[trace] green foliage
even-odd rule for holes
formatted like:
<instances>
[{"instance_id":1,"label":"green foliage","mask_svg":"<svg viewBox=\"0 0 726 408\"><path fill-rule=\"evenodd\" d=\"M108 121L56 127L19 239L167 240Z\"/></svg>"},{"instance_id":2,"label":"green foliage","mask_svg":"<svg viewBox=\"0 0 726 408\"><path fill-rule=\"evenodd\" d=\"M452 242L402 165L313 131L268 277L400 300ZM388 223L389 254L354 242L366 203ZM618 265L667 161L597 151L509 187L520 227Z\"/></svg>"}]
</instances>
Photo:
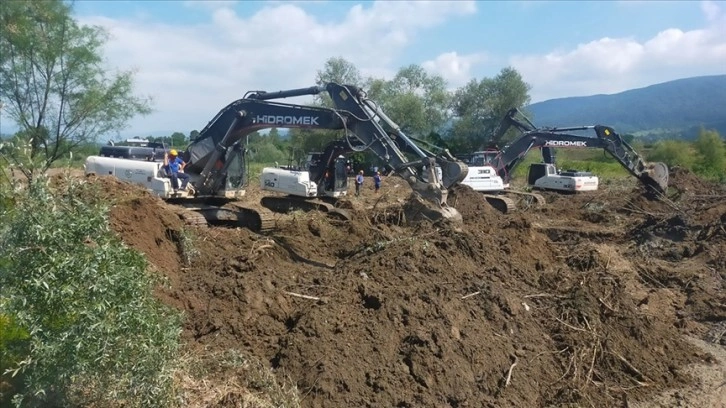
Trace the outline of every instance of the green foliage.
<instances>
[{"instance_id":1,"label":"green foliage","mask_svg":"<svg viewBox=\"0 0 726 408\"><path fill-rule=\"evenodd\" d=\"M160 304L153 294L157 280L147 272L145 258L119 241L108 227L107 209L98 203L87 204L76 197L93 195L88 186L68 179L64 188L54 194L44 177L36 177L26 189L16 193L16 205L2 210L0 234L0 315L10 317L15 325L28 333L27 355L7 372L24 375L24 386L13 399L20 406L66 406L95 404L101 406L168 406L172 401L172 373L179 343L180 321L178 313Z\"/></svg>"},{"instance_id":2,"label":"green foliage","mask_svg":"<svg viewBox=\"0 0 726 408\"><path fill-rule=\"evenodd\" d=\"M656 144L648 156L649 161L663 162L670 167L675 166L680 166L686 168L692 168L694 161L694 156L692 147L688 142L677 140L665 140L657 143Z\"/></svg>"},{"instance_id":3,"label":"green foliage","mask_svg":"<svg viewBox=\"0 0 726 408\"><path fill-rule=\"evenodd\" d=\"M285 164L290 158L290 148L291 144L289 140L284 140L281 136L277 128L272 128L267 134L255 132L249 135L247 144L248 152L248 160L257 163L273 163Z\"/></svg>"},{"instance_id":4,"label":"green foliage","mask_svg":"<svg viewBox=\"0 0 726 408\"><path fill-rule=\"evenodd\" d=\"M2 373L6 368L15 366L28 355L29 337L28 332L17 324L11 316L4 314L0 314L0 383L4 380L9 382L13 388L20 387L22 382L22 375L14 378ZM9 402L11 395L5 395L5 391L0 388L0 405ZM0 302L0 310L5 309Z\"/></svg>"},{"instance_id":5,"label":"green foliage","mask_svg":"<svg viewBox=\"0 0 726 408\"><path fill-rule=\"evenodd\" d=\"M697 154L697 159L693 169L699 174L707 178L722 181L726 181L726 147L724 147L724 142L716 130L707 130L702 128L697 139L694 143L694 147Z\"/></svg>"},{"instance_id":6,"label":"green foliage","mask_svg":"<svg viewBox=\"0 0 726 408\"><path fill-rule=\"evenodd\" d=\"M308 152L321 151L330 142L343 136L341 131L331 131L304 129L297 128L289 130L289 144L286 148L289 153L289 158L295 163L301 163L307 156Z\"/></svg>"},{"instance_id":7,"label":"green foliage","mask_svg":"<svg viewBox=\"0 0 726 408\"><path fill-rule=\"evenodd\" d=\"M481 149L494 133L500 121L511 108L520 108L529 103L530 98L529 93L530 87L514 68L508 67L501 70L495 78L484 78L479 81L473 79L463 87L458 89L453 96L452 107L456 119L450 131L452 151L465 153ZM512 135L505 135L504 140Z\"/></svg>"},{"instance_id":8,"label":"green foliage","mask_svg":"<svg viewBox=\"0 0 726 408\"><path fill-rule=\"evenodd\" d=\"M17 136L19 144L30 146L27 154L8 156L29 180L47 169L55 161L65 156L79 144L97 140L98 136L124 127L131 117L150 112L147 100L135 97L132 93L133 77L131 72L121 72L109 77L103 68L102 49L107 34L99 27L80 26L72 17L70 6L61 0L30 1L0 1L0 97L3 101L5 112L22 129Z\"/></svg>"},{"instance_id":9,"label":"green foliage","mask_svg":"<svg viewBox=\"0 0 726 408\"><path fill-rule=\"evenodd\" d=\"M284 163L287 158L286 153L278 148L275 144L268 140L249 145L248 147L250 152L249 155L250 160L257 162L272 163L276 162L280 163Z\"/></svg>"},{"instance_id":10,"label":"green foliage","mask_svg":"<svg viewBox=\"0 0 726 408\"><path fill-rule=\"evenodd\" d=\"M175 132L170 136L171 142L171 147L181 147L186 146L187 142L187 138L185 134L181 132Z\"/></svg>"},{"instance_id":11,"label":"green foliage","mask_svg":"<svg viewBox=\"0 0 726 408\"><path fill-rule=\"evenodd\" d=\"M361 86L363 82L360 72L354 64L341 57L331 57L326 61L322 70L318 70L316 77L316 85L323 86L328 83L336 83L342 85L350 85ZM326 92L315 96L316 102L322 106L333 107L332 101L330 97Z\"/></svg>"},{"instance_id":12,"label":"green foliage","mask_svg":"<svg viewBox=\"0 0 726 408\"><path fill-rule=\"evenodd\" d=\"M392 80L372 79L368 81L368 96L382 108L383 112L399 125L404 133L418 137L424 137L430 133L440 131L443 126L449 118L448 109L452 97L446 88L446 82L441 76L428 74L420 65L410 65L400 69Z\"/></svg>"},{"instance_id":13,"label":"green foliage","mask_svg":"<svg viewBox=\"0 0 726 408\"><path fill-rule=\"evenodd\" d=\"M565 170L572 169L582 171L588 171L593 173L600 178L600 182L612 179L630 178L630 174L613 158L609 155L597 149L579 150L581 149L557 149L557 154L556 165L558 169ZM524 183L526 179L530 163L538 163L542 162L542 156L539 148L529 152L521 163L515 168L514 175L514 179Z\"/></svg>"}]
</instances>

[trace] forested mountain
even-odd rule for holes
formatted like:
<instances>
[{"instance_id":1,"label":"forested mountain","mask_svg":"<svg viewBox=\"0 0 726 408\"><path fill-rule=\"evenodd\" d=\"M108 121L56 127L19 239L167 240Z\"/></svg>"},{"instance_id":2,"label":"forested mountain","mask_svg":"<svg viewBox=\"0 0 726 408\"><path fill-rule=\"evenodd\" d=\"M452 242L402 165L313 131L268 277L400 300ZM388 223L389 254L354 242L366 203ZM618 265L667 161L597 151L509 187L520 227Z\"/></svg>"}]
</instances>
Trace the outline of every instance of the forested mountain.
<instances>
[{"instance_id":1,"label":"forested mountain","mask_svg":"<svg viewBox=\"0 0 726 408\"><path fill-rule=\"evenodd\" d=\"M609 95L597 95L582 97L572 97L548 100L530 105L527 109L532 115L534 123L539 126L570 126L596 124L602 124L612 126L621 133L630 133L649 138L676 137L688 139L695 137L700 126L718 130L721 135L726 135L726 75L717 75L681 79Z\"/></svg>"}]
</instances>

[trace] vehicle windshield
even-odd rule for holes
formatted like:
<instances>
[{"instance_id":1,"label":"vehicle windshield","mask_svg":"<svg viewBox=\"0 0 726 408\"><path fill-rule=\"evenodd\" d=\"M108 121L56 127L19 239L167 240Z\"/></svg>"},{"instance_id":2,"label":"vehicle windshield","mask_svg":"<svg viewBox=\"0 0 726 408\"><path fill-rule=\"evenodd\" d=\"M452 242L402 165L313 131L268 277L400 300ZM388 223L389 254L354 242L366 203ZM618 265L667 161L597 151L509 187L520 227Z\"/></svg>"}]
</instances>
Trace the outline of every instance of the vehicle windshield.
<instances>
[{"instance_id":1,"label":"vehicle windshield","mask_svg":"<svg viewBox=\"0 0 726 408\"><path fill-rule=\"evenodd\" d=\"M490 150L492 151L487 151L475 152L471 160L471 166L484 166L488 165L492 162L499 152L494 150Z\"/></svg>"}]
</instances>

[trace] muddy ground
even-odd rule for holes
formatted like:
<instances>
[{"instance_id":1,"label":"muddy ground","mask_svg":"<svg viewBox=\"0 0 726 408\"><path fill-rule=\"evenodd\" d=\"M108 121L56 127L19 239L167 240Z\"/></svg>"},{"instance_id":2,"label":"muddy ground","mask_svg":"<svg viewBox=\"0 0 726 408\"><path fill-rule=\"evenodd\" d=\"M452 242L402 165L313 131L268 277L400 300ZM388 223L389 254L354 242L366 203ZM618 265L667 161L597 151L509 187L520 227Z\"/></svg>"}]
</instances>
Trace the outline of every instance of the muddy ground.
<instances>
[{"instance_id":1,"label":"muddy ground","mask_svg":"<svg viewBox=\"0 0 726 408\"><path fill-rule=\"evenodd\" d=\"M145 253L154 269L168 277L171 287L159 296L185 313L184 341L191 347L210 353L234 348L269 365L280 379L288 378L298 387L303 407L377 407L724 406L723 387L724 362L718 354L726 345L726 189L701 181L686 171L673 169L668 200L649 201L635 182L625 186L603 184L598 192L565 196L547 193L548 205L504 215L494 210L481 196L467 188L458 188L448 200L464 215L464 225L422 223L406 225L401 209L411 191L400 178L385 178L381 195L365 188L363 197L347 199L354 221L332 220L317 212L278 216L274 233L259 235L245 229L185 227L169 205L135 187L107 179L88 179L106 190L113 205L110 222L127 244ZM239 398L229 393L207 406L239 406ZM253 186L244 202L258 203L261 193Z\"/></svg>"}]
</instances>

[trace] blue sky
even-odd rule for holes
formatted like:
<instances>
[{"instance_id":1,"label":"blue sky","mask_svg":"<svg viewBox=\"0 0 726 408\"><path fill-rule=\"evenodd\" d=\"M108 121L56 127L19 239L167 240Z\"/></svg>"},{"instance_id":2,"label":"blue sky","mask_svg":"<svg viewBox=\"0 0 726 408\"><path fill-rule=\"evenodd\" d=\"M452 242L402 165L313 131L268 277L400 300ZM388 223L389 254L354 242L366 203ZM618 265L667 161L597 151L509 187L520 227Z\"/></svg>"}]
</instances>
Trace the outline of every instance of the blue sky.
<instances>
[{"instance_id":1,"label":"blue sky","mask_svg":"<svg viewBox=\"0 0 726 408\"><path fill-rule=\"evenodd\" d=\"M726 1L560 1L500 2L446 1L422 2L387 1L379 2L343 1L104 1L82 0L75 2L74 13L82 23L104 26L111 35L104 54L109 67L135 70L137 93L154 98L154 113L134 119L121 136L201 129L223 107L252 89L278 90L314 85L315 74L329 57L340 56L354 63L366 76L391 78L400 67L415 63L445 78L452 90L474 78L491 77L508 65L517 69L531 86L532 102L561 97L613 93L684 77L726 73Z\"/></svg>"}]
</instances>

